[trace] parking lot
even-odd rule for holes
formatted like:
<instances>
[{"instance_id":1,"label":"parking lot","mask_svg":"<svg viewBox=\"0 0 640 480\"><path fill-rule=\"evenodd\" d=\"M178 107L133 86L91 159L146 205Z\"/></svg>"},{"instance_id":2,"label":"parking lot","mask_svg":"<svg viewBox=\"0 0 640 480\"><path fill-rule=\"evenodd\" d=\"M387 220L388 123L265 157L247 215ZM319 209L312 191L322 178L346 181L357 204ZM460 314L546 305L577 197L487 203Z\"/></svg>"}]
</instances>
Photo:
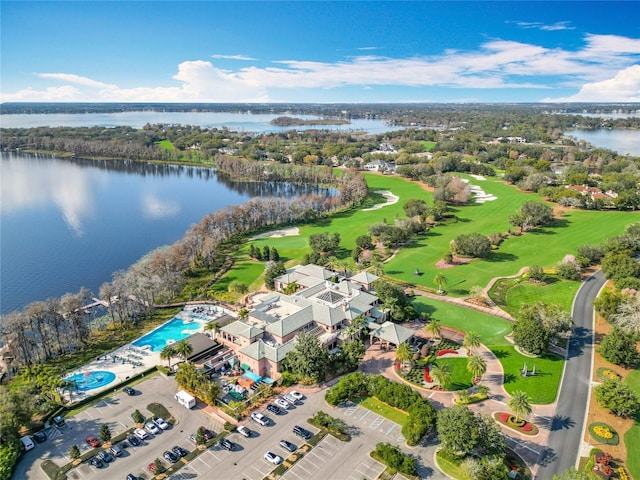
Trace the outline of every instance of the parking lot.
<instances>
[{"instance_id":1,"label":"parking lot","mask_svg":"<svg viewBox=\"0 0 640 480\"><path fill-rule=\"evenodd\" d=\"M375 449L375 444L382 441L397 444L406 450L399 425L350 402L331 409L324 401L324 392L310 393L301 403L280 415L259 408L271 421L265 427L250 419L244 423L254 432L249 439L234 431L227 438L235 444L233 452L216 445L210 448L168 478L176 480L219 478L227 480L262 480L276 467L264 458L265 451L270 451L286 459L291 454L278 443L284 439L299 447L306 442L292 433L293 427L297 424L314 433L318 431L305 421L320 410L342 419L349 425L353 439L345 444L329 435L301 458L284 476L288 480L325 480L329 479L352 480L375 479L384 469L382 465L370 458L369 453ZM67 474L70 480L124 479L129 472L144 480L153 476L146 468L156 458L162 458L162 453L177 444L190 452L196 447L187 439L201 424L219 434L223 426L215 422L199 408L188 410L178 404L173 397L177 389L174 380L160 375L156 375L134 387L140 392L134 397L119 392L67 419L67 425L60 431L52 429L50 438L25 455L14 475L13 479L48 480L40 468L41 461L48 458L61 466L69 461L68 453L71 446L76 443L84 453L90 448L83 441L88 434L98 436L101 423L108 423L114 436L134 425L131 414L136 409L147 415L146 405L155 402L162 403L177 420L177 425L148 439L140 446L126 448L124 454L100 470L85 462ZM438 471L428 468L429 476L436 479L445 478ZM430 463L431 457L422 456L421 463ZM420 456L422 448L408 452ZM163 460L165 467L170 465Z\"/></svg>"}]
</instances>

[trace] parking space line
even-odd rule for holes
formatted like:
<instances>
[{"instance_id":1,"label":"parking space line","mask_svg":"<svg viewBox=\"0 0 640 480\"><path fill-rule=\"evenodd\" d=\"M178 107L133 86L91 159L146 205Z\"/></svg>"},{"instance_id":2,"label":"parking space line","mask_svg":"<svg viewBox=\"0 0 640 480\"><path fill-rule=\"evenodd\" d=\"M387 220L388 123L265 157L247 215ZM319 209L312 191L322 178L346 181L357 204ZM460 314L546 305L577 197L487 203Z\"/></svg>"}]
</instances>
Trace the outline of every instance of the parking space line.
<instances>
[{"instance_id":1,"label":"parking space line","mask_svg":"<svg viewBox=\"0 0 640 480\"><path fill-rule=\"evenodd\" d=\"M371 412L370 410L366 410L365 408L365 413L360 418L360 420L362 420L370 414Z\"/></svg>"},{"instance_id":2,"label":"parking space line","mask_svg":"<svg viewBox=\"0 0 640 480\"><path fill-rule=\"evenodd\" d=\"M396 428L397 424L392 422L391 422L392 424L390 428L386 431L385 435L390 436L390 433Z\"/></svg>"}]
</instances>

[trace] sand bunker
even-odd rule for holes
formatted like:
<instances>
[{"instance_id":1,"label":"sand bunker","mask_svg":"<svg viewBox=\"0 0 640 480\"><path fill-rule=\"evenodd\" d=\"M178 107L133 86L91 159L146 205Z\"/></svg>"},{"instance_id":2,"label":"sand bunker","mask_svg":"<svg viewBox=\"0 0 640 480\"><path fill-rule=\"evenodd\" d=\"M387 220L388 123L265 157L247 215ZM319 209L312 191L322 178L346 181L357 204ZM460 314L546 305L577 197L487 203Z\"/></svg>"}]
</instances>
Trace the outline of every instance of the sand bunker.
<instances>
[{"instance_id":1,"label":"sand bunker","mask_svg":"<svg viewBox=\"0 0 640 480\"><path fill-rule=\"evenodd\" d=\"M383 195L387 200L385 203L377 204L372 207L363 209L363 211L370 211L379 209L389 205L395 204L399 201L399 197L393 194L389 191L376 191L374 192Z\"/></svg>"},{"instance_id":2,"label":"sand bunker","mask_svg":"<svg viewBox=\"0 0 640 480\"><path fill-rule=\"evenodd\" d=\"M265 238L276 238L288 236L295 236L299 235L299 227L292 227L291 228L276 230L262 233L258 235L251 237L250 241L251 240L255 240Z\"/></svg>"},{"instance_id":3,"label":"sand bunker","mask_svg":"<svg viewBox=\"0 0 640 480\"><path fill-rule=\"evenodd\" d=\"M480 204L490 201L497 200L497 197L491 194L488 194L482 190L482 188L476 185L469 184L475 203ZM470 175L479 180L485 180L485 178L481 176L477 175ZM468 183L468 179L461 179L466 183Z\"/></svg>"}]
</instances>

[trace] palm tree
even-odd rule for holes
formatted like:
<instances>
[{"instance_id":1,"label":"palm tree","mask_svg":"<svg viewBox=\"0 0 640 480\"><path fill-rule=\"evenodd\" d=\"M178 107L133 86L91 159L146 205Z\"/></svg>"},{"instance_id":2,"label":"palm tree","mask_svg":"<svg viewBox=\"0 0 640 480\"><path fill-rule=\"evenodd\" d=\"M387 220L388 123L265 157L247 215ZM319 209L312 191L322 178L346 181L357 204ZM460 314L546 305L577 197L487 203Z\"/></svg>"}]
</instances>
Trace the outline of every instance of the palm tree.
<instances>
[{"instance_id":1,"label":"palm tree","mask_svg":"<svg viewBox=\"0 0 640 480\"><path fill-rule=\"evenodd\" d=\"M405 342L398 345L396 352L396 360L402 362L403 368L407 362L411 362L413 355L410 345Z\"/></svg>"},{"instance_id":2,"label":"palm tree","mask_svg":"<svg viewBox=\"0 0 640 480\"><path fill-rule=\"evenodd\" d=\"M383 265L382 263L376 255L374 255L371 259L369 270L372 273L380 277L384 275Z\"/></svg>"},{"instance_id":3,"label":"palm tree","mask_svg":"<svg viewBox=\"0 0 640 480\"><path fill-rule=\"evenodd\" d=\"M233 294L236 295L236 302L238 298L238 297L243 295L247 293L248 291L248 287L243 283L236 280L235 280L231 282L230 283L228 287L228 291Z\"/></svg>"},{"instance_id":4,"label":"palm tree","mask_svg":"<svg viewBox=\"0 0 640 480\"><path fill-rule=\"evenodd\" d=\"M487 366L485 360L479 355L474 355L469 357L467 365L467 370L471 372L474 377L474 381L479 380L486 371Z\"/></svg>"},{"instance_id":5,"label":"palm tree","mask_svg":"<svg viewBox=\"0 0 640 480\"><path fill-rule=\"evenodd\" d=\"M447 385L451 382L452 378L451 369L449 364L445 363L439 365L435 364L431 367L430 371L430 375L434 381L438 383L442 388L446 388Z\"/></svg>"},{"instance_id":6,"label":"palm tree","mask_svg":"<svg viewBox=\"0 0 640 480\"><path fill-rule=\"evenodd\" d=\"M441 337L441 327L439 321L435 319L431 319L425 326L424 329L426 333L435 338L440 339Z\"/></svg>"},{"instance_id":7,"label":"palm tree","mask_svg":"<svg viewBox=\"0 0 640 480\"><path fill-rule=\"evenodd\" d=\"M352 320L352 326L353 326L357 329L358 333L358 339L362 338L362 334L363 330L366 330L367 324L367 317L363 314L361 314L357 316Z\"/></svg>"},{"instance_id":8,"label":"palm tree","mask_svg":"<svg viewBox=\"0 0 640 480\"><path fill-rule=\"evenodd\" d=\"M471 354L471 349L476 349L481 345L480 338L479 334L472 331L466 333L463 341L463 345L467 351L467 355Z\"/></svg>"},{"instance_id":9,"label":"palm tree","mask_svg":"<svg viewBox=\"0 0 640 480\"><path fill-rule=\"evenodd\" d=\"M446 277L442 273L438 273L434 278L433 282L438 288L438 293L440 294L444 293L443 287L447 285L448 281Z\"/></svg>"},{"instance_id":10,"label":"palm tree","mask_svg":"<svg viewBox=\"0 0 640 480\"><path fill-rule=\"evenodd\" d=\"M215 321L211 322L210 322L205 325L204 330L205 332L210 331L214 332L213 333L213 338L215 339L217 332L220 328L220 326L219 322Z\"/></svg>"},{"instance_id":11,"label":"palm tree","mask_svg":"<svg viewBox=\"0 0 640 480\"><path fill-rule=\"evenodd\" d=\"M249 314L249 310L245 308L243 308L239 310L237 316L238 320L246 320Z\"/></svg>"},{"instance_id":12,"label":"palm tree","mask_svg":"<svg viewBox=\"0 0 640 480\"><path fill-rule=\"evenodd\" d=\"M177 354L185 360L193 353L193 346L185 339L178 342L174 345L175 351Z\"/></svg>"},{"instance_id":13,"label":"palm tree","mask_svg":"<svg viewBox=\"0 0 640 480\"><path fill-rule=\"evenodd\" d=\"M334 272L339 272L342 268L342 262L335 257L335 256L331 256L327 258L325 265L328 269Z\"/></svg>"},{"instance_id":14,"label":"palm tree","mask_svg":"<svg viewBox=\"0 0 640 480\"><path fill-rule=\"evenodd\" d=\"M512 396L508 403L509 408L511 408L515 415L518 420L531 414L532 410L530 399L529 395L525 392L521 391L515 391Z\"/></svg>"},{"instance_id":15,"label":"palm tree","mask_svg":"<svg viewBox=\"0 0 640 480\"><path fill-rule=\"evenodd\" d=\"M168 362L168 367L170 370L171 366L171 359L178 356L178 354L176 350L173 345L167 345L161 350L159 355L161 360L167 360Z\"/></svg>"}]
</instances>

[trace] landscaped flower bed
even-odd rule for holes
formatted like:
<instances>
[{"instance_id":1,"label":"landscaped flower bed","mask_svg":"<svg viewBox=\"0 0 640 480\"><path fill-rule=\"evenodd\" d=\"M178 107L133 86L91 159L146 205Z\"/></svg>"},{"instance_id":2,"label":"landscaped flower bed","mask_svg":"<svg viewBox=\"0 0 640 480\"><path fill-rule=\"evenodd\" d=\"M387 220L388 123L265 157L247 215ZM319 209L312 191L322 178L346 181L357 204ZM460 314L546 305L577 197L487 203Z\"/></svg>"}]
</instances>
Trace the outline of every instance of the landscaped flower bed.
<instances>
[{"instance_id":1,"label":"landscaped flower bed","mask_svg":"<svg viewBox=\"0 0 640 480\"><path fill-rule=\"evenodd\" d=\"M434 382L433 381L431 378L428 364L427 366L424 367L424 378L425 382L430 383Z\"/></svg>"},{"instance_id":2,"label":"landscaped flower bed","mask_svg":"<svg viewBox=\"0 0 640 480\"><path fill-rule=\"evenodd\" d=\"M615 380L619 380L622 378L621 377L618 373L613 370L609 368L603 367L601 367L597 369L596 374L599 379L603 381L611 379Z\"/></svg>"},{"instance_id":3,"label":"landscaped flower bed","mask_svg":"<svg viewBox=\"0 0 640 480\"><path fill-rule=\"evenodd\" d=\"M589 431L591 435L596 441L610 445L619 445L619 437L617 432L611 427L605 423L600 422L596 422L589 425Z\"/></svg>"},{"instance_id":4,"label":"landscaped flower bed","mask_svg":"<svg viewBox=\"0 0 640 480\"><path fill-rule=\"evenodd\" d=\"M517 418L513 415L503 412L495 413L494 416L495 420L504 425L526 435L530 435L533 436L538 434L539 430L537 426L532 423L520 418Z\"/></svg>"},{"instance_id":5,"label":"landscaped flower bed","mask_svg":"<svg viewBox=\"0 0 640 480\"><path fill-rule=\"evenodd\" d=\"M452 354L457 355L458 353L458 351L457 350L449 349L446 349L438 351L437 356L440 357L448 354Z\"/></svg>"}]
</instances>

